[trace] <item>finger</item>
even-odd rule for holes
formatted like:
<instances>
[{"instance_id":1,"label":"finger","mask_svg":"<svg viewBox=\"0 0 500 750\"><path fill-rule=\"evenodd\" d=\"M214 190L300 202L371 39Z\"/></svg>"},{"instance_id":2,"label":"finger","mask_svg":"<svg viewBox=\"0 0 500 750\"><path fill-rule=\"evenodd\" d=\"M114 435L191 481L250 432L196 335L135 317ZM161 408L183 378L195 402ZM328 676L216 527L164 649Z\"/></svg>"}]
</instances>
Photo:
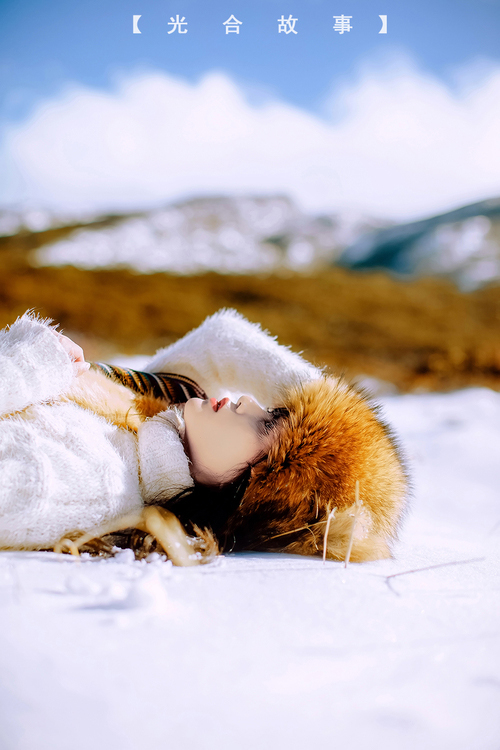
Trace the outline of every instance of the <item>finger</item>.
<instances>
[{"instance_id":1,"label":"finger","mask_svg":"<svg viewBox=\"0 0 500 750\"><path fill-rule=\"evenodd\" d=\"M77 362L84 361L84 353L82 348L73 341L62 334L62 338L61 342L73 361Z\"/></svg>"},{"instance_id":2,"label":"finger","mask_svg":"<svg viewBox=\"0 0 500 750\"><path fill-rule=\"evenodd\" d=\"M78 376L86 372L90 369L90 363L89 363L85 361L79 362L81 361L77 361L73 362L73 367L75 375Z\"/></svg>"},{"instance_id":3,"label":"finger","mask_svg":"<svg viewBox=\"0 0 500 750\"><path fill-rule=\"evenodd\" d=\"M67 353L73 361L78 362L83 362L85 359L83 350L81 347L68 337L56 331L55 332L58 337L61 344Z\"/></svg>"},{"instance_id":4,"label":"finger","mask_svg":"<svg viewBox=\"0 0 500 750\"><path fill-rule=\"evenodd\" d=\"M74 361L75 362L84 362L85 360L83 349L79 346L75 344L72 341L73 345L73 346L69 352L71 357Z\"/></svg>"}]
</instances>

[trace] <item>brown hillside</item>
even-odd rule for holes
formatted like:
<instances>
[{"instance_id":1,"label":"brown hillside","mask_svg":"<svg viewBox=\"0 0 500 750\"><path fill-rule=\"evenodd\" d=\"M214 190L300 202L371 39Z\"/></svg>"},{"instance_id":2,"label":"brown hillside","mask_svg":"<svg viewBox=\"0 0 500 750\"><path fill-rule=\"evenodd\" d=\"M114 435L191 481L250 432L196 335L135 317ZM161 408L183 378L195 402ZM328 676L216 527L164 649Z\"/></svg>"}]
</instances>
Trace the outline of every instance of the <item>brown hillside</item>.
<instances>
[{"instance_id":1,"label":"brown hillside","mask_svg":"<svg viewBox=\"0 0 500 750\"><path fill-rule=\"evenodd\" d=\"M352 376L369 375L393 382L402 390L423 389L448 389L470 385L500 386L500 286L490 287L468 294L461 293L449 283L432 279L401 283L382 274L358 274L339 269L329 269L313 275L263 276L223 276L216 273L182 278L165 274L138 275L127 270L85 271L71 267L34 269L25 263L24 254L4 245L0 258L3 268L0 280L0 327L8 324L29 307L60 322L63 328L83 345L89 359L108 358L115 353L153 353L156 348L171 342L201 322L205 316L224 306L233 307L278 336L280 341L302 351L308 359Z\"/></svg>"}]
</instances>

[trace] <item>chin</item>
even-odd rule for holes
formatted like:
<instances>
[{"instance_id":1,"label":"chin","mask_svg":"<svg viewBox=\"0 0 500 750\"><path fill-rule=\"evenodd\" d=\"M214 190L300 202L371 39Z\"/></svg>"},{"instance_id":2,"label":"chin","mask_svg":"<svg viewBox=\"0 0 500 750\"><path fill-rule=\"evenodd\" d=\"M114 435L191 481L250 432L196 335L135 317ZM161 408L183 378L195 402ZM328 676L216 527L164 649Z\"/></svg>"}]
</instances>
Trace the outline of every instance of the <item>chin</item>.
<instances>
[{"instance_id":1,"label":"chin","mask_svg":"<svg viewBox=\"0 0 500 750\"><path fill-rule=\"evenodd\" d=\"M188 415L195 412L200 412L205 402L205 401L199 398L192 398L187 401L184 405L184 416Z\"/></svg>"}]
</instances>

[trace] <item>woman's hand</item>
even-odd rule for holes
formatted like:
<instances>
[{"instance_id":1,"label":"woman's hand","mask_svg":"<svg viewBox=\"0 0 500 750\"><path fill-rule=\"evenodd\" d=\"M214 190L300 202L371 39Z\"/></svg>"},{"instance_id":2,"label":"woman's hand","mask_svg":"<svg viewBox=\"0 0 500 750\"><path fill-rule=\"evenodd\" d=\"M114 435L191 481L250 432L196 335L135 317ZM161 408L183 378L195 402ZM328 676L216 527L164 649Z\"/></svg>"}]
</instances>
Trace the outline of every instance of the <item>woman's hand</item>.
<instances>
[{"instance_id":1,"label":"woman's hand","mask_svg":"<svg viewBox=\"0 0 500 750\"><path fill-rule=\"evenodd\" d=\"M89 370L90 364L85 361L83 349L68 337L54 330L55 335L58 337L59 341L73 362L74 370L76 377Z\"/></svg>"}]
</instances>

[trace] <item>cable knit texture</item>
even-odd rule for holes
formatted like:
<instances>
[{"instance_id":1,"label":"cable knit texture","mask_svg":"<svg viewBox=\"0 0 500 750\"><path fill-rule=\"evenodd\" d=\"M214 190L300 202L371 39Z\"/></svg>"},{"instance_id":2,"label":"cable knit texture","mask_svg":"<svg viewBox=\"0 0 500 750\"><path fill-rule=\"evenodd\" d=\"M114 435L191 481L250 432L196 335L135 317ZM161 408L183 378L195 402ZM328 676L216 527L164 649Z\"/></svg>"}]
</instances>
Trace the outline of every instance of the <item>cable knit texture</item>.
<instances>
[{"instance_id":1,"label":"cable knit texture","mask_svg":"<svg viewBox=\"0 0 500 750\"><path fill-rule=\"evenodd\" d=\"M141 471L141 482L144 496L147 502L173 497L179 491L193 485L193 480L190 473L189 462L179 437L184 431L184 424L180 411L175 408L160 413L143 423L138 430L139 444L139 452Z\"/></svg>"},{"instance_id":2,"label":"cable knit texture","mask_svg":"<svg viewBox=\"0 0 500 750\"><path fill-rule=\"evenodd\" d=\"M74 381L73 363L47 322L27 313L0 334L0 547L34 549L53 546L63 535L76 530L91 531L158 498L169 497L193 483L180 435L183 429L181 413L173 408L159 414L140 426L138 436L71 402L63 402L59 399ZM215 314L179 341L157 353L146 369L190 376L211 396L251 394L264 406L278 406L283 389L319 377L321 372L233 310L226 310Z\"/></svg>"},{"instance_id":3,"label":"cable knit texture","mask_svg":"<svg viewBox=\"0 0 500 750\"><path fill-rule=\"evenodd\" d=\"M140 508L142 503L138 477L138 461L135 436L110 424L104 419L71 403L58 403L57 398L74 380L73 363L46 321L25 315L0 334L1 419L0 430L0 546L10 548L39 548L53 545L63 534L76 530L90 530L124 513Z\"/></svg>"}]
</instances>

